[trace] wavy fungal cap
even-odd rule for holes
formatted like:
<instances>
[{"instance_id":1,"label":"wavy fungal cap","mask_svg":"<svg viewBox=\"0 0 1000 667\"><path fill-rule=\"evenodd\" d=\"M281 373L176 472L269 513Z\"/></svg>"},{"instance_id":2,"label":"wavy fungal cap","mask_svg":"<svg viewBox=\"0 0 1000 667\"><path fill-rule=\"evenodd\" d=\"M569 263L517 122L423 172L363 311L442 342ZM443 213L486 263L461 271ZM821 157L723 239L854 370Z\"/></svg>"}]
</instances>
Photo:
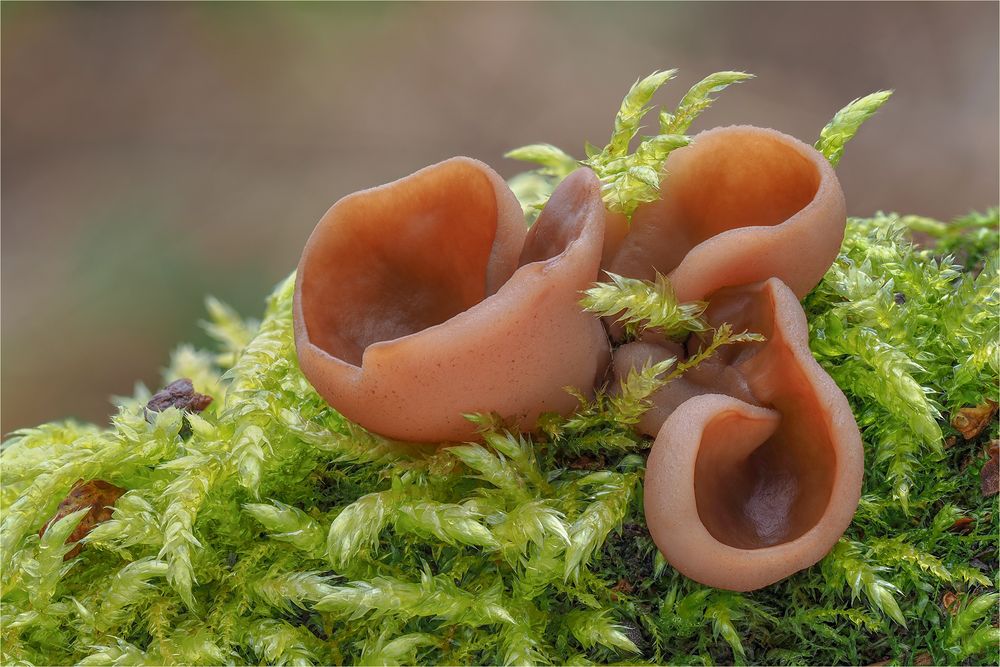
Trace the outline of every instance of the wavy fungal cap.
<instances>
[{"instance_id":1,"label":"wavy fungal cap","mask_svg":"<svg viewBox=\"0 0 1000 667\"><path fill-rule=\"evenodd\" d=\"M793 292L775 278L752 286L723 290L714 295L706 316L711 323L731 322L737 330L745 328L765 334L767 342L732 345L720 354L712 377L706 368L697 386L680 387L685 399L668 415L659 430L647 464L644 504L649 529L659 549L680 572L707 585L741 591L767 586L822 559L850 523L859 500L864 464L860 434L844 394L809 353L805 316ZM653 397L654 403L675 403L673 382Z\"/></svg>"},{"instance_id":2,"label":"wavy fungal cap","mask_svg":"<svg viewBox=\"0 0 1000 667\"><path fill-rule=\"evenodd\" d=\"M475 437L475 429L461 414L472 412L496 412L528 431L540 415L544 411L570 412L576 400L562 389L569 384L588 392L609 361L608 343L600 323L579 309L578 292L596 281L603 244L604 212L598 180L590 170L580 169L561 184L528 234L520 206L502 178L486 165L467 158L453 158L390 184L351 195L337 202L320 221L306 245L298 268L294 310L296 343L302 372L330 405L364 427L388 437L412 441L461 441Z\"/></svg>"},{"instance_id":3,"label":"wavy fungal cap","mask_svg":"<svg viewBox=\"0 0 1000 667\"><path fill-rule=\"evenodd\" d=\"M710 129L697 135L690 146L674 150L666 160L660 200L639 206L633 215L631 227L619 244L609 243L605 265L611 272L631 277L653 280L656 270L669 277L680 301L700 300L722 287L744 285L777 276L801 298L816 285L834 260L842 242L846 224L846 207L840 184L829 162L814 148L775 130L746 126Z\"/></svg>"}]
</instances>

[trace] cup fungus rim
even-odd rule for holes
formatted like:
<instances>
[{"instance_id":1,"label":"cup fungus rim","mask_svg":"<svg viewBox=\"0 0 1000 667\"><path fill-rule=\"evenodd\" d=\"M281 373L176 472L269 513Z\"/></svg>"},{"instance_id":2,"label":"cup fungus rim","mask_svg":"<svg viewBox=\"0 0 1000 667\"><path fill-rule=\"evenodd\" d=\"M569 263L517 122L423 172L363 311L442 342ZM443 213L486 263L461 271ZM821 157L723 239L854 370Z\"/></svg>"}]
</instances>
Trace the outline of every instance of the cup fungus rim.
<instances>
[{"instance_id":1,"label":"cup fungus rim","mask_svg":"<svg viewBox=\"0 0 1000 667\"><path fill-rule=\"evenodd\" d=\"M791 288L775 277L752 284L723 288L727 292L749 291L754 296L768 300L772 331L765 345L780 341L819 400L819 408L808 416L827 437L832 455L830 494L814 524L795 537L766 546L744 548L727 543L711 533L702 516L696 490L697 464L709 423L730 412L747 419L774 420L773 427L750 451L764 445L781 427L785 414L764 397L760 406L715 391L692 397L679 404L658 429L647 467L646 495L659 499L644 506L651 535L666 530L666 538L656 542L659 549L678 570L692 578L712 586L742 590L752 590L769 585L819 561L828 552L851 523L860 498L864 471L864 450L855 417L843 392L813 357L808 347L808 324L802 307ZM730 570L722 573L714 562L724 558ZM681 521L672 524L671 516L683 517ZM674 490L664 496L663 488ZM691 554L702 554L700 560Z\"/></svg>"},{"instance_id":2,"label":"cup fungus rim","mask_svg":"<svg viewBox=\"0 0 1000 667\"><path fill-rule=\"evenodd\" d=\"M306 250L301 257L296 275L293 297L294 326L299 344L306 344L313 353L347 368L363 372L370 353L375 356L391 347L423 335L430 335L475 317L494 304L510 298L510 292L521 287L526 282L549 273L590 236L596 233L594 225L585 225L556 255L516 266L511 274L482 299L468 308L454 314L443 321L405 335L372 343L364 348L360 364L354 364L334 355L314 342L309 334L309 329L301 298L304 267L309 257L310 242L321 226L333 213L357 200L380 196L385 190L425 172L453 163L464 164L477 168L490 179L498 198L508 193L513 198L514 194L494 170L482 161L464 156L455 156L423 168L411 174L387 183L351 193L334 203L320 219L306 243ZM596 174L588 167L581 167L570 174L559 185L574 180L587 179L600 186ZM495 239L487 263L487 275L497 250ZM529 229L525 223L521 247L513 257L518 258ZM502 184L507 192L498 191L497 184ZM523 220L523 212L518 208Z\"/></svg>"},{"instance_id":3,"label":"cup fungus rim","mask_svg":"<svg viewBox=\"0 0 1000 667\"><path fill-rule=\"evenodd\" d=\"M765 136L771 140L783 150L793 151L805 159L814 170L816 184L808 201L784 219L769 225L746 225L734 227L715 234L693 245L686 255L684 259L701 246L717 238L723 238L741 230L777 229L794 222L800 217L818 207L822 194L842 192L835 171L830 163L818 150L795 137L779 130L746 124L733 124L708 129L698 133L687 147L678 149L677 153L689 149L697 149L699 141L719 135L734 134L745 132ZM669 156L664 166L663 179L669 179Z\"/></svg>"},{"instance_id":4,"label":"cup fungus rim","mask_svg":"<svg viewBox=\"0 0 1000 667\"><path fill-rule=\"evenodd\" d=\"M849 432L847 447L833 447L836 460L830 497L816 524L797 537L773 545L746 549L733 546L716 538L704 524L699 511L695 489L696 465L705 428L715 418L733 413L760 419L775 420L771 435L779 429L782 416L774 409L752 405L724 394L704 394L688 399L664 422L650 455L669 459L670 466L657 466L651 483L648 473L644 491L644 498L656 493L659 488L674 488L672 513L684 517L674 525L665 525L663 520L650 520L648 506L644 500L644 511L651 534L665 530L670 530L670 536L657 546L671 564L685 576L714 587L748 592L772 584L822 560L853 520L861 488L861 474L851 474L859 467L850 465L849 459L859 456ZM684 446L679 438L670 439L669 444L657 446L659 440L683 429L690 433L690 423L678 426L676 422L696 420L698 430L697 446ZM831 431L835 431L838 408L822 415ZM679 559L675 547L682 544L689 551L700 551L700 559L684 553ZM724 558L730 568L720 573L719 558ZM768 441L769 434L754 449Z\"/></svg>"},{"instance_id":5,"label":"cup fungus rim","mask_svg":"<svg viewBox=\"0 0 1000 667\"><path fill-rule=\"evenodd\" d=\"M771 224L737 225L710 235L690 245L672 267L656 267L671 280L677 295L684 300L702 300L718 288L750 283L765 279L768 275L758 275L751 279L728 284L705 278L705 267L725 267L731 262L745 260L743 244L749 242L760 246L761 252L774 256L785 241L805 235L817 239L806 255L811 258L804 266L803 275L789 275L787 281L797 295L802 297L819 282L824 272L809 271L808 267L813 261L827 263L832 262L842 242L844 225L822 225L810 235L804 228L815 225L815 221L830 216L846 221L846 207L843 190L832 166L819 151L797 138L778 130L745 124L734 124L704 130L693 137L691 144L675 151L665 161L661 178L662 197L655 201L642 204L636 212L637 219L632 222L645 227L656 222L642 220L644 216L657 217L666 213L671 197L671 176L679 161L697 162L699 149L706 140L717 141L739 140L754 137L768 141L785 154L799 156L814 183L810 186L808 198L797 209ZM627 233L601 265L624 275L633 275L627 266L632 263L631 253L644 254L641 248L630 249ZM778 272L787 271L789 267L782 266ZM832 254L825 249L833 247Z\"/></svg>"}]
</instances>

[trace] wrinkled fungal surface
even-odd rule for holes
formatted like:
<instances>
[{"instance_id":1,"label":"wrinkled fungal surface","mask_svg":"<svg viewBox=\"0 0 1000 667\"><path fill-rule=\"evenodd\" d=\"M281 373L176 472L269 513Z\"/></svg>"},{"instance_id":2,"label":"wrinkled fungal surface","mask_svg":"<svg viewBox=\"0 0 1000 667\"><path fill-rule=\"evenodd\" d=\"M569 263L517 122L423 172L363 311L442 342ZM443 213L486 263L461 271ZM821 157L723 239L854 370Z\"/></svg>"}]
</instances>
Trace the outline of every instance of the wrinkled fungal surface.
<instances>
[{"instance_id":1,"label":"wrinkled fungal surface","mask_svg":"<svg viewBox=\"0 0 1000 667\"><path fill-rule=\"evenodd\" d=\"M822 559L850 523L860 496L863 467L863 450L858 428L844 394L809 354L807 320L793 292L776 278L750 286L721 290L713 296L705 317L714 325L729 321L736 330L746 329L766 335L766 343L740 343L721 350L710 366L700 365L697 375L672 382L652 396L655 405L640 428L658 431L647 465L644 505L649 529L660 551L684 574L710 586L747 591L775 582ZM641 365L644 352L665 358L676 351L634 342L616 351L616 375L628 371L624 364Z\"/></svg>"},{"instance_id":2,"label":"wrinkled fungal surface","mask_svg":"<svg viewBox=\"0 0 1000 667\"><path fill-rule=\"evenodd\" d=\"M638 206L627 234L610 234L604 267L618 275L653 280L656 271L668 276L680 301L702 300L720 288L747 284L773 277L781 278L800 298L816 285L834 260L842 242L846 223L846 207L840 184L829 162L815 149L794 138L774 130L747 126L710 129L697 135L690 146L673 151L666 160L661 199Z\"/></svg>"},{"instance_id":3,"label":"wrinkled fungal surface","mask_svg":"<svg viewBox=\"0 0 1000 667\"><path fill-rule=\"evenodd\" d=\"M588 169L577 170L558 187L529 233L519 205L502 178L484 164L467 158L455 158L427 168L393 183L350 195L337 202L320 221L306 245L298 269L294 311L297 352L304 375L331 405L355 422L382 435L406 441L459 441L474 438L474 427L462 414L495 412L524 430L531 430L541 412L570 413L577 403L564 386L590 391L609 363L609 345L601 324L578 307L579 293L597 279L604 238L604 210L598 178Z\"/></svg>"}]
</instances>

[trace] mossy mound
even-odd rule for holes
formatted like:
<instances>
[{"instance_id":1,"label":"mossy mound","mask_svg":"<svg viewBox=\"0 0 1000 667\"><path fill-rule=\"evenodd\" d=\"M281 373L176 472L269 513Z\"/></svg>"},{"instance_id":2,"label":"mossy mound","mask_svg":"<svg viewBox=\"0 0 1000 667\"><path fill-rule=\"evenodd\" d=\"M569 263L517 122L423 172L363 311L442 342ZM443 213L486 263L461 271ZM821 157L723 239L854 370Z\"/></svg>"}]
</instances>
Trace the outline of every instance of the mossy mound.
<instances>
[{"instance_id":1,"label":"mossy mound","mask_svg":"<svg viewBox=\"0 0 1000 667\"><path fill-rule=\"evenodd\" d=\"M998 435L996 420L970 441L955 432L946 419L962 408L996 399L997 303L1000 284L996 254L968 256L968 271L906 241L906 225L924 220L882 215L851 222L842 255L807 301L815 354L849 396L865 437L867 467L864 495L852 528L821 564L752 595L713 590L689 581L660 560L644 526L640 494L646 441L630 432L631 407L621 402L585 405L575 419L554 421L533 441L484 425L487 446L461 445L418 456L352 426L320 400L298 370L291 335L291 279L276 288L261 324L246 323L213 301L209 329L221 345L216 353L180 347L164 378L188 377L215 402L202 414L146 411L147 392L125 401L109 430L71 423L50 424L15 434L3 447L3 647L5 663L444 663L448 664L630 662L868 663L882 660L996 663L997 497L981 495L984 443ZM79 555L63 563L73 516L37 535L76 481L102 479L128 491L117 501L112 519L91 530ZM979 252L976 234L959 236L944 227L949 250ZM976 219L979 232L996 234L996 211Z\"/></svg>"},{"instance_id":2,"label":"mossy mound","mask_svg":"<svg viewBox=\"0 0 1000 667\"><path fill-rule=\"evenodd\" d=\"M641 488L649 441L631 430L664 368L634 374L620 397L584 401L574 417L547 419L536 438L510 434L490 416L478 416L485 443L416 450L381 439L347 422L318 396L298 369L292 337L291 277L275 289L261 323L247 321L210 299L208 331L219 344L213 351L179 347L164 375L165 383L186 377L213 402L200 414L154 402L146 389L123 401L109 429L64 421L22 431L3 442L0 539L2 662L10 664L404 664L763 663L767 664L998 663L998 514L995 495L996 463L985 446L998 435L996 419L972 429L973 408L1000 399L1000 269L997 209L944 224L920 217L887 215L850 220L842 252L819 286L805 300L814 355L846 393L862 431L867 456L863 497L851 528L821 563L763 590L742 594L708 588L682 577L660 558L644 525ZM638 83L625 99L609 147L588 159L611 187L609 205L626 212L657 194L642 168L656 169L712 93L747 76L724 72L693 88L674 114L661 115L662 134L621 162L654 90L668 78L662 72ZM40 532L80 480L101 480L122 490L110 519L94 523L77 554L67 541L87 511L69 513ZM832 162L864 119L888 96L863 98L840 113L820 138ZM564 153L534 149L550 165L517 181L524 205L540 201L575 162ZM631 302L671 298L668 290L636 283L627 291ZM206 402L176 384L186 407ZM923 250L910 242L911 229L930 239Z\"/></svg>"}]
</instances>

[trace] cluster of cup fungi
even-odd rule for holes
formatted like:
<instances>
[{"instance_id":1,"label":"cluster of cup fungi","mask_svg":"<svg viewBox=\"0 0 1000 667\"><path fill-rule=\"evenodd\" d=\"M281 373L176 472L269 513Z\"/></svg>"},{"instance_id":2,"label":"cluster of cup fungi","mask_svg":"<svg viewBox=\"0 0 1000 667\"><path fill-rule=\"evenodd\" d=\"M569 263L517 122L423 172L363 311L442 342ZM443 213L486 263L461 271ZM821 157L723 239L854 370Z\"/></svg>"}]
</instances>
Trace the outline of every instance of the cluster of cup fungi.
<instances>
[{"instance_id":1,"label":"cluster of cup fungi","mask_svg":"<svg viewBox=\"0 0 1000 667\"><path fill-rule=\"evenodd\" d=\"M643 499L648 528L663 557L686 576L713 587L745 591L768 585L821 560L848 527L860 497L864 454L858 427L843 393L809 353L807 321L799 300L818 283L837 255L846 226L843 190L829 162L811 146L771 129L736 126L709 130L667 157L660 200L640 205L629 220L605 208L597 175L582 166L558 185L530 230L515 196L497 172L479 161L457 156L394 182L344 197L324 215L307 242L298 268L294 307L296 346L302 372L325 400L347 418L377 434L407 442L462 442L478 437L465 413L496 413L512 428L530 433L542 413L572 414L578 403L565 386L586 393L668 356L683 360L698 352L698 336L678 343L648 330L637 340L624 343L621 328L581 309L580 295L606 272L642 280L666 275L679 301L707 301L707 323L762 334L764 341L734 343L656 392L637 429L655 439L646 466Z\"/></svg>"}]
</instances>

